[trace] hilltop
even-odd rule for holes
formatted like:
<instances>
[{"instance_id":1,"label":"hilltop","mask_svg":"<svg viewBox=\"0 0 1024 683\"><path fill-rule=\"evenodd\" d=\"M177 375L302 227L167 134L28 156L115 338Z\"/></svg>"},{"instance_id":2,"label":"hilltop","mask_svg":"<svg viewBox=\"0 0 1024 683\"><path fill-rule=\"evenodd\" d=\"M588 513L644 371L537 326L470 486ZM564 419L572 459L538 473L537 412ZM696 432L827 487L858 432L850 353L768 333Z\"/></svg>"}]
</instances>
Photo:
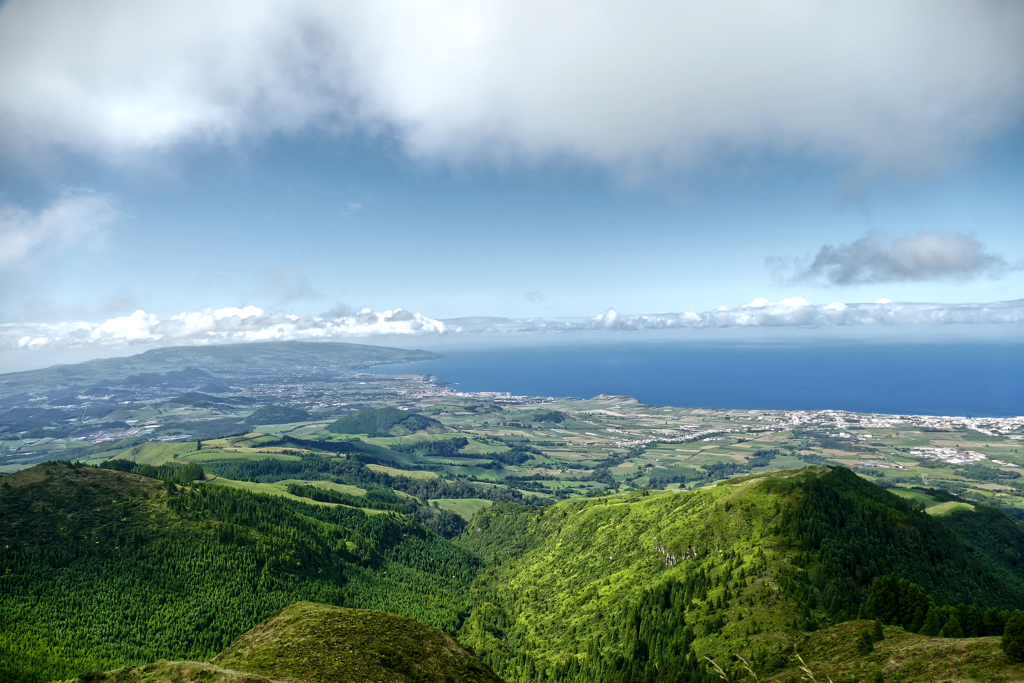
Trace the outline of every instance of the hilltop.
<instances>
[{"instance_id":1,"label":"hilltop","mask_svg":"<svg viewBox=\"0 0 1024 683\"><path fill-rule=\"evenodd\" d=\"M166 661L81 677L80 683L158 683L171 680L177 683L289 682L294 683L363 683L369 681L385 683L502 683L500 679L446 633L413 620L375 611L338 608L302 601L283 609L239 638L209 663Z\"/></svg>"},{"instance_id":2,"label":"hilltop","mask_svg":"<svg viewBox=\"0 0 1024 683\"><path fill-rule=\"evenodd\" d=\"M842 468L811 467L779 473L750 475L686 493L640 491L587 500L568 500L540 510L499 504L477 513L457 542L486 559L489 568L474 582L474 608L459 637L499 674L512 681L539 675L546 680L643 680L667 669L698 673L705 655L728 662L734 654L745 656L763 670L804 635L825 626L855 618L874 577L891 573L919 584L940 604L972 603L1003 610L1024 604L1024 580L980 547L968 545L945 523ZM1018 524L1011 525L1017 543L1024 535Z\"/></svg>"}]
</instances>

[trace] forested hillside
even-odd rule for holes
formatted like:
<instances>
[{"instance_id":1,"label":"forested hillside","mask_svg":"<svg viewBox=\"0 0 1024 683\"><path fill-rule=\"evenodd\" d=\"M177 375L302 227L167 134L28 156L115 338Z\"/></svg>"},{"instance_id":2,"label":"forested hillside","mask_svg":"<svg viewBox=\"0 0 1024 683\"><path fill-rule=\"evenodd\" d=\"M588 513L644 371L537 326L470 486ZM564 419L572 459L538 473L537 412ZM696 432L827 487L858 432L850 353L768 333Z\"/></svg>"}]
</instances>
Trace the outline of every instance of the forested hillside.
<instances>
[{"instance_id":1,"label":"forested hillside","mask_svg":"<svg viewBox=\"0 0 1024 683\"><path fill-rule=\"evenodd\" d=\"M596 681L669 681L673 670L700 681L706 655L728 666L734 655L746 657L761 673L787 665L796 638L826 625L855 618L874 578L885 573L907 578L924 588L939 604L979 603L982 608L1013 608L1024 604L1024 581L1001 562L962 542L948 526L843 468L814 468L741 478L709 488L681 494L636 492L583 501L570 500L540 510L499 504L476 515L458 543L484 557L489 566L473 586L474 611L461 630L461 639L507 680Z\"/></svg>"},{"instance_id":2,"label":"forested hillside","mask_svg":"<svg viewBox=\"0 0 1024 683\"><path fill-rule=\"evenodd\" d=\"M480 565L474 556L424 529L409 516L334 505L308 503L201 484L183 486L116 470L49 462L1 479L0 493L0 680L14 682L46 681L158 659L208 659L276 610L301 600L389 611L449 630L456 629L469 609L467 590Z\"/></svg>"},{"instance_id":3,"label":"forested hillside","mask_svg":"<svg viewBox=\"0 0 1024 683\"><path fill-rule=\"evenodd\" d=\"M403 615L450 632L506 681L621 683L721 680L714 666L739 676L744 658L761 678L796 668L794 645L831 668L829 657L844 650L827 633L845 633L842 623L863 616L921 636L899 640L901 650L954 651L933 639L997 637L1024 597L1020 557L1024 535L1018 523L987 507L939 518L842 468L816 467L740 477L711 487L679 492L640 490L539 506L501 500L476 514L453 544L424 526L442 513L422 501L457 485L432 475L418 480L371 471L358 458L303 454L288 461L244 461L253 465L290 464L312 473L326 467L331 477L271 484L213 479L197 464L152 465L116 459L99 467L53 461L0 479L0 681L36 683L159 660L194 660L169 666L167 677L229 675L206 662L246 631L283 607L303 601ZM256 672L273 680L296 678L268 665ZM858 652L860 670L875 665L866 649ZM1000 657L995 641L986 641L985 658ZM276 486L277 496L247 490Z\"/></svg>"}]
</instances>

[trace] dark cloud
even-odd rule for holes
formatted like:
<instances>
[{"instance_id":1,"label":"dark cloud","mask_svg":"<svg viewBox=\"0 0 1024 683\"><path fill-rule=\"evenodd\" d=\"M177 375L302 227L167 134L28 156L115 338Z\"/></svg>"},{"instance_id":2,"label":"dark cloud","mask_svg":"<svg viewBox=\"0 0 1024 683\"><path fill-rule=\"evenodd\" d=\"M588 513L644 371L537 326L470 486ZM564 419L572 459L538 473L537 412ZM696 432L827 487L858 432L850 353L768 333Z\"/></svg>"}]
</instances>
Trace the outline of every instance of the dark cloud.
<instances>
[{"instance_id":1,"label":"dark cloud","mask_svg":"<svg viewBox=\"0 0 1024 683\"><path fill-rule=\"evenodd\" d=\"M769 265L780 275L785 275L787 271L796 271L787 278L791 281L818 282L838 286L866 284L950 280L967 280L982 277L999 277L1011 268L1002 256L986 252L984 247L975 236L949 232L931 231L895 238L882 233L873 233L847 244L824 244L813 258L800 261L791 266L781 259L769 259Z\"/></svg>"}]
</instances>

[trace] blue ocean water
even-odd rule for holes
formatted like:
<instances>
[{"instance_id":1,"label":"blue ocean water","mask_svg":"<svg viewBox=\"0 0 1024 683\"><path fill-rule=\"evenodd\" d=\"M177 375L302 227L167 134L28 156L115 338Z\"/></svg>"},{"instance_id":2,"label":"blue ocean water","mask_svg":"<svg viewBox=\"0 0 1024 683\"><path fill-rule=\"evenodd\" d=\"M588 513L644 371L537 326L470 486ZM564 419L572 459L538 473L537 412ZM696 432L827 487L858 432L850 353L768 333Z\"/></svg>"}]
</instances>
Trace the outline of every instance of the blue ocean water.
<instances>
[{"instance_id":1,"label":"blue ocean water","mask_svg":"<svg viewBox=\"0 0 1024 683\"><path fill-rule=\"evenodd\" d=\"M428 373L462 391L505 391L519 395L592 397L598 394L625 394L651 405L755 409L839 409L869 413L1007 417L1024 414L1024 342L773 345L712 345L670 341L662 343L633 343L571 344L445 349L443 359L374 368L378 374Z\"/></svg>"}]
</instances>

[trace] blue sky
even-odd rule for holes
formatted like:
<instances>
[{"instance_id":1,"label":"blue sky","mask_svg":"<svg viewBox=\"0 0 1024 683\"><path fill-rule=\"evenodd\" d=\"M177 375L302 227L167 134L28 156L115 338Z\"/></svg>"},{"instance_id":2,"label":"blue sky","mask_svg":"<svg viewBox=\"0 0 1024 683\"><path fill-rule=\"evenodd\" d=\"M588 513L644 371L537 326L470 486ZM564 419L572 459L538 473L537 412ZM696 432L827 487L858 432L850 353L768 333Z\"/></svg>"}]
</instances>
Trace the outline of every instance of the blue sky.
<instances>
[{"instance_id":1,"label":"blue sky","mask_svg":"<svg viewBox=\"0 0 1024 683\"><path fill-rule=\"evenodd\" d=\"M432 321L482 315L521 318L594 317L612 308L622 314L702 312L801 298L810 304L894 302L961 304L1024 298L1024 10L1004 3L907 4L795 2L783 12L771 4L597 6L581 17L569 3L436 3L282 3L271 0L220 8L142 3L7 0L0 10L0 166L0 318L6 342L65 339L71 322L94 326L142 310L160 320L185 312L238 309L347 320L359 309L412 311ZM136 325L132 334L115 333L103 344L160 342Z\"/></svg>"}]
</instances>

